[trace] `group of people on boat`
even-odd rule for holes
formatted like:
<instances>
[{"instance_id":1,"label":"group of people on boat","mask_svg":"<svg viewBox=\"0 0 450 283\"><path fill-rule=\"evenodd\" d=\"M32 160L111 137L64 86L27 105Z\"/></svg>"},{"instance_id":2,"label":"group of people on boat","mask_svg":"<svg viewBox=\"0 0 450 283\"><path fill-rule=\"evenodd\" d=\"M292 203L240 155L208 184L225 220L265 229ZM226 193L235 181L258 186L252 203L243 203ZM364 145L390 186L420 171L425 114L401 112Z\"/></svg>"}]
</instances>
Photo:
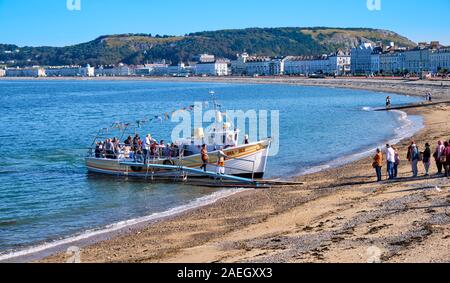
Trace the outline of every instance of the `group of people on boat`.
<instances>
[{"instance_id":1,"label":"group of people on boat","mask_svg":"<svg viewBox=\"0 0 450 283\"><path fill-rule=\"evenodd\" d=\"M410 163L412 172L412 177L419 177L419 164L423 164L426 177L430 176L430 169L433 158L434 159L437 169L436 175L441 176L450 177L450 140L443 142L438 140L436 148L433 151L429 143L426 143L423 150L421 150L414 140L411 142L407 150L406 160ZM378 148L375 157L374 155L372 165L376 172L377 179L378 183L382 181L382 168L384 165L384 154L386 158L387 175L389 180L394 180L398 178L398 168L401 161L398 148L388 144L383 155L382 149Z\"/></svg>"},{"instance_id":2,"label":"group of people on boat","mask_svg":"<svg viewBox=\"0 0 450 283\"><path fill-rule=\"evenodd\" d=\"M149 134L142 140L138 134L135 134L134 138L130 135L122 144L118 138L108 138L102 142L97 142L95 148L95 158L118 159L131 159L135 161L146 161L150 159L161 158L177 158L180 154L180 150L178 146L174 144L166 144L163 139L159 142L152 138L153 137Z\"/></svg>"}]
</instances>

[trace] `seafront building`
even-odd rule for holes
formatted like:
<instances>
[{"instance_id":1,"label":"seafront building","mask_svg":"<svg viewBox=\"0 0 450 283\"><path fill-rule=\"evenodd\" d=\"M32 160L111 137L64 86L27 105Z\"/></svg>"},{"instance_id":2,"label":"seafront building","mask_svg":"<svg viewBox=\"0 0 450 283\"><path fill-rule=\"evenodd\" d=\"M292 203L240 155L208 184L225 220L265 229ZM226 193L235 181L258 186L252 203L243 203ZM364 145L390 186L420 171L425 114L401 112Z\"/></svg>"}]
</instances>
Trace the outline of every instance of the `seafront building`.
<instances>
[{"instance_id":1,"label":"seafront building","mask_svg":"<svg viewBox=\"0 0 450 283\"><path fill-rule=\"evenodd\" d=\"M117 66L99 66L101 67L95 69L95 76L99 76L104 77L102 76L111 77L130 76L134 75L134 71L132 68L121 63Z\"/></svg>"},{"instance_id":2,"label":"seafront building","mask_svg":"<svg viewBox=\"0 0 450 283\"><path fill-rule=\"evenodd\" d=\"M359 46L355 48L351 49L351 70L353 74L358 75L368 75L371 73L372 59L372 55L374 50L374 46L370 43L364 43Z\"/></svg>"},{"instance_id":3,"label":"seafront building","mask_svg":"<svg viewBox=\"0 0 450 283\"><path fill-rule=\"evenodd\" d=\"M229 71L228 62L224 60L217 60L213 62L201 62L196 64L194 68L195 70L195 74L199 76L227 76L230 74Z\"/></svg>"},{"instance_id":4,"label":"seafront building","mask_svg":"<svg viewBox=\"0 0 450 283\"><path fill-rule=\"evenodd\" d=\"M350 73L351 62L351 58L349 54L341 51L334 54L318 56L291 56L287 57L284 63L284 74L289 75L307 75L316 73L334 75L344 75Z\"/></svg>"},{"instance_id":5,"label":"seafront building","mask_svg":"<svg viewBox=\"0 0 450 283\"><path fill-rule=\"evenodd\" d=\"M51 67L46 68L45 71L47 77L94 77L95 75L95 68L90 66L90 65L85 66L87 67L75 66Z\"/></svg>"},{"instance_id":6,"label":"seafront building","mask_svg":"<svg viewBox=\"0 0 450 283\"><path fill-rule=\"evenodd\" d=\"M380 73L385 74L403 74L405 70L405 52L401 51L390 51L388 52L382 53L380 57Z\"/></svg>"},{"instance_id":7,"label":"seafront building","mask_svg":"<svg viewBox=\"0 0 450 283\"><path fill-rule=\"evenodd\" d=\"M0 69L0 77L4 77L6 75L6 71L4 69Z\"/></svg>"},{"instance_id":8,"label":"seafront building","mask_svg":"<svg viewBox=\"0 0 450 283\"><path fill-rule=\"evenodd\" d=\"M430 55L430 66L431 72L435 74L440 73L449 73L450 71L450 47L446 47L448 48L443 48L438 50L434 50Z\"/></svg>"},{"instance_id":9,"label":"seafront building","mask_svg":"<svg viewBox=\"0 0 450 283\"><path fill-rule=\"evenodd\" d=\"M230 64L231 72L231 74L239 76L246 75L247 73L247 66L246 64L249 57L248 53L245 52L241 54L237 54L237 58L236 60L232 60Z\"/></svg>"},{"instance_id":10,"label":"seafront building","mask_svg":"<svg viewBox=\"0 0 450 283\"><path fill-rule=\"evenodd\" d=\"M29 67L25 68L10 68L6 69L5 74L8 77L45 77L46 75L46 71L44 68L40 67Z\"/></svg>"}]
</instances>

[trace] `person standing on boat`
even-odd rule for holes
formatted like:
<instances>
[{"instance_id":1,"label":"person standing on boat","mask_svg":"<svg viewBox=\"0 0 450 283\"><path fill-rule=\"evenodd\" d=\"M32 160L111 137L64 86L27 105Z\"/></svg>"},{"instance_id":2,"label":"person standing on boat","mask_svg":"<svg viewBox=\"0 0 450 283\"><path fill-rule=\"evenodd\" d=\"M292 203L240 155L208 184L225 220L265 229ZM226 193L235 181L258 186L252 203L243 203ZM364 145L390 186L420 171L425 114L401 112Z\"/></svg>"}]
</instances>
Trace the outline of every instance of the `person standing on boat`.
<instances>
[{"instance_id":1,"label":"person standing on boat","mask_svg":"<svg viewBox=\"0 0 450 283\"><path fill-rule=\"evenodd\" d=\"M381 182L382 180L382 174L383 156L380 148L378 148L376 152L377 152L373 159L373 163L372 165L376 172L377 178L377 182Z\"/></svg>"},{"instance_id":2,"label":"person standing on boat","mask_svg":"<svg viewBox=\"0 0 450 283\"><path fill-rule=\"evenodd\" d=\"M152 139L149 133L146 137L145 141L144 142L143 147L144 161L145 159L144 163L147 163L147 161L149 157L149 153L152 143Z\"/></svg>"},{"instance_id":3,"label":"person standing on boat","mask_svg":"<svg viewBox=\"0 0 450 283\"><path fill-rule=\"evenodd\" d=\"M203 163L200 169L203 169L205 173L207 171L207 167L209 159L206 143L202 145L201 154L201 158Z\"/></svg>"},{"instance_id":4,"label":"person standing on boat","mask_svg":"<svg viewBox=\"0 0 450 283\"><path fill-rule=\"evenodd\" d=\"M223 147L222 146L218 152L218 157L217 170L217 174L220 175L225 175L225 160L227 156L223 151Z\"/></svg>"}]
</instances>

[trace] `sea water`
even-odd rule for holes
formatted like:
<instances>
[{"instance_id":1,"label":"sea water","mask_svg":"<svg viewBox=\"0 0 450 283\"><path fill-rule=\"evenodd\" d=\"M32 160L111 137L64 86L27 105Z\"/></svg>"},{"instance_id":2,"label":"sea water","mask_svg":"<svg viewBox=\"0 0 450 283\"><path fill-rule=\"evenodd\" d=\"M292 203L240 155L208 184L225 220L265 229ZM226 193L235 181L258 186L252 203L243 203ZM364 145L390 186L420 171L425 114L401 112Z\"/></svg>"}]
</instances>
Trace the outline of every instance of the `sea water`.
<instances>
[{"instance_id":1,"label":"sea water","mask_svg":"<svg viewBox=\"0 0 450 283\"><path fill-rule=\"evenodd\" d=\"M267 178L286 178L304 173L313 172L352 161L366 154L378 146L412 134L422 126L421 117L408 117L402 112L376 112L370 110L376 107L383 107L387 94L356 90L280 85L125 81L0 81L0 133L1 147L0 170L0 255L35 247L44 247L53 243L68 242L67 238L99 233L103 230L114 230L124 226L150 220L180 212L193 207L209 203L238 191L171 184L153 184L144 182L88 175L84 163L84 158L97 130L109 126L118 121L131 122L147 117L161 116L165 113L191 105L195 102L208 101L212 89L224 110L280 110L280 152L269 159ZM171 131L176 124L162 120L145 123L139 131L143 135L150 132L155 139L164 139L169 142ZM416 102L417 98L390 94L395 105Z\"/></svg>"}]
</instances>

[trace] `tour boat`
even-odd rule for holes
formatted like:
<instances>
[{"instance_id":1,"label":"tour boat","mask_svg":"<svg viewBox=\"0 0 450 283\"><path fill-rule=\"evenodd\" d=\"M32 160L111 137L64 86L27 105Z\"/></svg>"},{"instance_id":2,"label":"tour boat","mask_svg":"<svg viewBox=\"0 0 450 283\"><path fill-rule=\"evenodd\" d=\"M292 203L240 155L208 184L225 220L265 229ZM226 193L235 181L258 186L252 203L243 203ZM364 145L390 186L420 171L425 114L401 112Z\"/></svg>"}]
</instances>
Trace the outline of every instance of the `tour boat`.
<instances>
[{"instance_id":1,"label":"tour boat","mask_svg":"<svg viewBox=\"0 0 450 283\"><path fill-rule=\"evenodd\" d=\"M107 158L103 155L99 155L95 148L96 142L105 137L97 135L86 159L86 164L88 172L118 176L142 178L156 180L160 179L191 178L215 178L219 176L216 172L220 150L225 156L225 173L220 178L236 181L252 180L262 178L265 174L271 142L270 138L260 141L238 144L240 130L236 129L229 123L223 121L223 113L216 111L216 121L206 129L201 128L195 129L194 134L191 138L173 141L179 150L175 157L166 157L162 154L146 159L137 157L126 149L119 152L112 158ZM203 163L201 157L201 147L203 143L207 145L209 160L206 171L199 169Z\"/></svg>"}]
</instances>

